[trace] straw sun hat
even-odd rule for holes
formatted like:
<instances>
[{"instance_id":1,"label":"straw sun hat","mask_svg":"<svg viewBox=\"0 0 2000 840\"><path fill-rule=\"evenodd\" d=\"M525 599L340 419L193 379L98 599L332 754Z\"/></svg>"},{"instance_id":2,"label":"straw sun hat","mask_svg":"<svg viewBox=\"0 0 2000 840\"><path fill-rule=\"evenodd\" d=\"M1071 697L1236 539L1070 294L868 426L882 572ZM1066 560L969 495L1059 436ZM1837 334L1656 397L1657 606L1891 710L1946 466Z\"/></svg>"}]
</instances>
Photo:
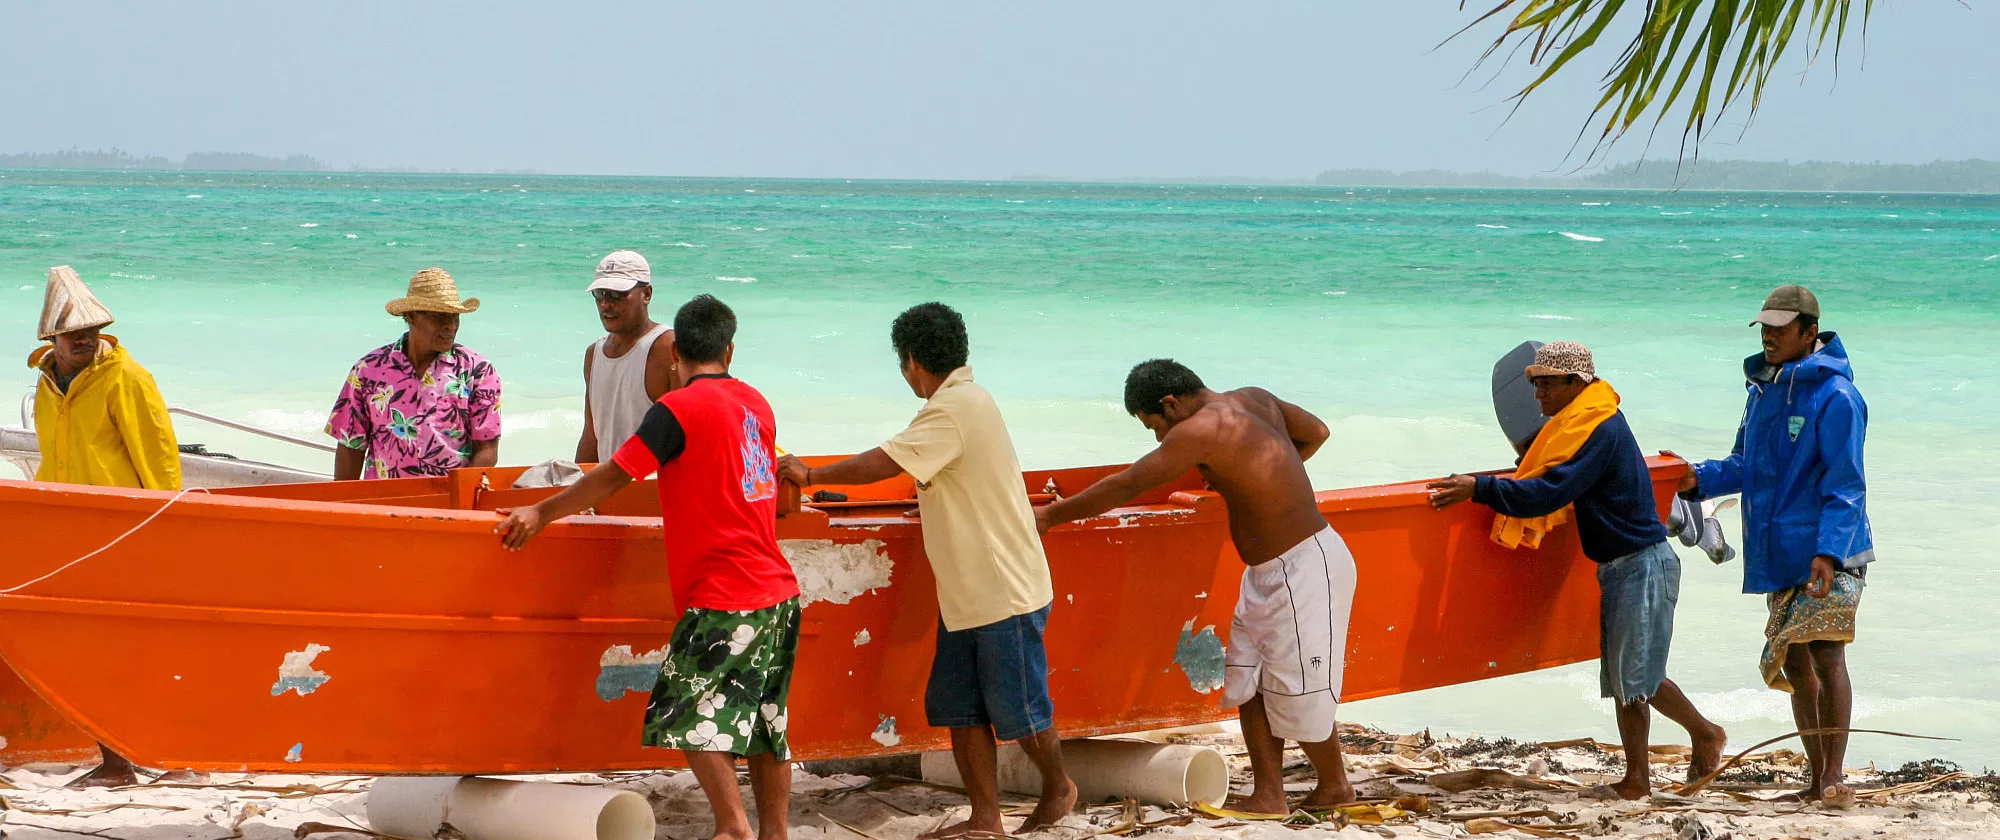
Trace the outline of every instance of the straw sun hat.
<instances>
[{"instance_id":1,"label":"straw sun hat","mask_svg":"<svg viewBox=\"0 0 2000 840\"><path fill-rule=\"evenodd\" d=\"M55 266L49 270L43 308L38 329L38 340L48 340L58 335L78 330L110 325L113 321L112 315L94 295L70 266Z\"/></svg>"},{"instance_id":2,"label":"straw sun hat","mask_svg":"<svg viewBox=\"0 0 2000 840\"><path fill-rule=\"evenodd\" d=\"M419 311L460 314L471 313L478 309L480 302L477 298L461 300L454 280L449 273L440 268L433 267L421 270L413 276L409 283L407 295L386 303L386 311L393 316L401 316L409 312Z\"/></svg>"}]
</instances>

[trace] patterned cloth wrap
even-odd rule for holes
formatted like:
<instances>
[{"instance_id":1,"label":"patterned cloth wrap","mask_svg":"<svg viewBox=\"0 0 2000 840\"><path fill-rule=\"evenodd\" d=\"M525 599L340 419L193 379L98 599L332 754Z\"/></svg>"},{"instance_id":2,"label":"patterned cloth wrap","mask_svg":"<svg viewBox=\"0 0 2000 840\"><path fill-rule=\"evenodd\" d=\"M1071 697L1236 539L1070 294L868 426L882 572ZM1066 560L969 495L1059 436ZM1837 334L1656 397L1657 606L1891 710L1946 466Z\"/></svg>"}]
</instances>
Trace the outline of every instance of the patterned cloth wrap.
<instances>
[{"instance_id":1,"label":"patterned cloth wrap","mask_svg":"<svg viewBox=\"0 0 2000 840\"><path fill-rule=\"evenodd\" d=\"M742 757L769 751L782 761L790 758L787 736L788 695L800 630L800 604L795 596L767 609L745 611L688 608L677 623L661 673L650 698L641 737L644 746L730 753Z\"/></svg>"},{"instance_id":2,"label":"patterned cloth wrap","mask_svg":"<svg viewBox=\"0 0 2000 840\"><path fill-rule=\"evenodd\" d=\"M1816 641L1833 641L1847 643L1854 641L1858 606L1865 584L1864 578L1849 572L1835 572L1833 584L1826 598L1815 598L1806 593L1806 584L1770 593L1767 598L1770 615L1766 630L1767 642L1761 655L1760 666L1765 682L1772 688L1787 692L1793 691L1793 687L1782 670L1790 646Z\"/></svg>"}]
</instances>

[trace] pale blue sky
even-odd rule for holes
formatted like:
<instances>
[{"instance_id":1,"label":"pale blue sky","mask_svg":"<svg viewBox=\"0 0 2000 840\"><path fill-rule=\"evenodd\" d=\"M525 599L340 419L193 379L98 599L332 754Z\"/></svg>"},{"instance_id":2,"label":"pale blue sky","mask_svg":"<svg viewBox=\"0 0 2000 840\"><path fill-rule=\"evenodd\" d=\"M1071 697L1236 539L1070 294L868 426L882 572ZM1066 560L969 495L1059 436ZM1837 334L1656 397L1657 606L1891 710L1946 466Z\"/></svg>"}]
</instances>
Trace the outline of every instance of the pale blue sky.
<instances>
[{"instance_id":1,"label":"pale blue sky","mask_svg":"<svg viewBox=\"0 0 2000 840\"><path fill-rule=\"evenodd\" d=\"M1595 72L1626 37L1608 38L1600 61L1547 90L1504 127L1506 86L1459 82L1492 30L1431 50L1473 16L1449 0L1333 0L1237 3L1137 0L982 3L892 0L764 2L150 3L65 0L0 6L0 152L111 147L177 158L191 149L313 155L332 164L624 174L917 178L1204 176L1308 177L1331 167L1436 168L1527 174L1556 170L1594 95ZM1877 6L1863 68L1858 50L1846 54L1837 85L1830 65L1776 80L1747 139L1709 146L1711 157L1916 162L2000 155L2000 5L1989 0L1903 0Z\"/></svg>"}]
</instances>

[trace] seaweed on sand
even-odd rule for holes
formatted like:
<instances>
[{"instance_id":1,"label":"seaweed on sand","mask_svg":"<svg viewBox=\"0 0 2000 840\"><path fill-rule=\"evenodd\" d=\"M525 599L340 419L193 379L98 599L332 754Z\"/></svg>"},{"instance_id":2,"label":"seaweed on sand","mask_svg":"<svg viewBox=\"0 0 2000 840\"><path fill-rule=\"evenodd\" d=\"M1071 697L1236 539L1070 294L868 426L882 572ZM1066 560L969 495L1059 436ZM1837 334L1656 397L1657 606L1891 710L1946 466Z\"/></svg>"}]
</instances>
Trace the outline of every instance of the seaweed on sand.
<instances>
[{"instance_id":1,"label":"seaweed on sand","mask_svg":"<svg viewBox=\"0 0 2000 840\"><path fill-rule=\"evenodd\" d=\"M1519 742L1510 738L1502 738L1491 740L1479 737L1474 737L1444 750L1447 756L1458 758L1476 757L1525 758L1542 752L1542 748L1539 744Z\"/></svg>"}]
</instances>

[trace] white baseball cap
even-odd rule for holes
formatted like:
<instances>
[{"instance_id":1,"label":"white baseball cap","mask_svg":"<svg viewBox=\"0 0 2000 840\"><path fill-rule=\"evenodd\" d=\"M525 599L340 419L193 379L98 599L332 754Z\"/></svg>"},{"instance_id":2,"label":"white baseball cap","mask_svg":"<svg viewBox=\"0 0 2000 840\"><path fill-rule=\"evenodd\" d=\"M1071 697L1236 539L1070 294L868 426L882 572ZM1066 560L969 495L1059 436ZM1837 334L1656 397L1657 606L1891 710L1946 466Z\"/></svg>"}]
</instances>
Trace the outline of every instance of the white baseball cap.
<instances>
[{"instance_id":1,"label":"white baseball cap","mask_svg":"<svg viewBox=\"0 0 2000 840\"><path fill-rule=\"evenodd\" d=\"M642 284L650 284L650 266L643 256L631 250L618 250L608 255L598 264L593 282L587 287L588 292L603 289L622 292L629 291Z\"/></svg>"}]
</instances>

